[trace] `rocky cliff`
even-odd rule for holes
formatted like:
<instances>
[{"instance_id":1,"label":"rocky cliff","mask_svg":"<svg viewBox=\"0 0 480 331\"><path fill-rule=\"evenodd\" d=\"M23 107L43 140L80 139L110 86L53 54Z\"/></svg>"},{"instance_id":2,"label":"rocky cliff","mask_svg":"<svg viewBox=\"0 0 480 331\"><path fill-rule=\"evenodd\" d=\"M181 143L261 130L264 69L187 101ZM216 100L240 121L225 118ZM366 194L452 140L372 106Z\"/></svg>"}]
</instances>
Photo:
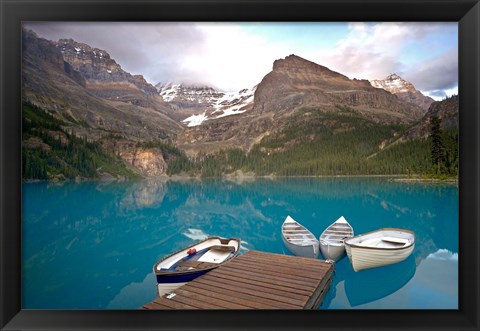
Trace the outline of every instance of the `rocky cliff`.
<instances>
[{"instance_id":1,"label":"rocky cliff","mask_svg":"<svg viewBox=\"0 0 480 331\"><path fill-rule=\"evenodd\" d=\"M86 44L77 42L72 39L61 39L54 44L60 51L65 61L74 69L82 74L86 81L86 86L89 91L95 95L104 99L124 102L143 107L158 108L166 108L162 100L158 97L156 88L152 85L148 83L142 75L133 75L123 70L119 64L104 50L92 47Z\"/></svg>"},{"instance_id":2,"label":"rocky cliff","mask_svg":"<svg viewBox=\"0 0 480 331\"><path fill-rule=\"evenodd\" d=\"M101 142L104 149L122 158L131 168L144 177L157 177L166 175L168 166L161 148L148 148L139 146L137 142L125 139L103 139Z\"/></svg>"},{"instance_id":3,"label":"rocky cliff","mask_svg":"<svg viewBox=\"0 0 480 331\"><path fill-rule=\"evenodd\" d=\"M402 140L408 140L420 138L426 138L430 133L430 117L435 116L441 118L441 128L444 130L458 130L459 126L459 99L458 95L456 95L441 101L436 101L432 103L424 117L420 121L419 123L415 125L402 136Z\"/></svg>"},{"instance_id":4,"label":"rocky cliff","mask_svg":"<svg viewBox=\"0 0 480 331\"><path fill-rule=\"evenodd\" d=\"M58 74L63 75L82 87L86 87L86 82L83 76L72 67L69 63L65 62L61 53L60 53L53 47L51 42L43 38L39 38L35 33L27 31L23 31L22 38L22 52L23 56L22 61L22 67L24 71L30 72L35 70L39 67L38 63L41 63L42 69L49 69ZM23 77L24 84L32 84L35 83L31 81L29 75Z\"/></svg>"}]
</instances>

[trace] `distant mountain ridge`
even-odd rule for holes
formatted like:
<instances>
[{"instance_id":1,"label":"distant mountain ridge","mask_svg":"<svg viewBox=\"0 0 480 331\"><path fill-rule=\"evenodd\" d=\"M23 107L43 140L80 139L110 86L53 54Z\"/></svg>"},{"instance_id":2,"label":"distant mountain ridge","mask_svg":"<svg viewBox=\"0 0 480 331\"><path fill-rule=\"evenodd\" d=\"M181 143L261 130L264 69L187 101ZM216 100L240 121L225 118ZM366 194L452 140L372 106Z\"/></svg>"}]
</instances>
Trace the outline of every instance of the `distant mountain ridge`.
<instances>
[{"instance_id":1,"label":"distant mountain ridge","mask_svg":"<svg viewBox=\"0 0 480 331\"><path fill-rule=\"evenodd\" d=\"M410 103L402 102L399 98L384 90L375 88L366 80L351 80L346 76L295 55L290 55L283 59L276 60L273 64L272 71L267 74L257 86L254 95L253 108L237 116L226 117L205 122L201 125L188 128L177 142L179 146L192 156L206 151L232 147L237 147L248 150L266 136L285 127L293 114L306 107L318 108L326 112L338 112L338 106L348 107L352 111L361 116L376 122L388 124L398 123L409 124L421 118L424 112L421 108Z\"/></svg>"},{"instance_id":2,"label":"distant mountain ridge","mask_svg":"<svg viewBox=\"0 0 480 331\"><path fill-rule=\"evenodd\" d=\"M423 110L427 111L429 107L434 101L431 97L426 96L416 89L412 83L406 81L397 74L393 73L382 80L371 80L370 82L372 86L376 88L380 88L390 92L396 95L403 101L412 103L417 105L423 109Z\"/></svg>"},{"instance_id":3,"label":"distant mountain ridge","mask_svg":"<svg viewBox=\"0 0 480 331\"><path fill-rule=\"evenodd\" d=\"M425 109L382 88L376 88L367 80L351 79L326 67L292 54L273 63L272 69L255 87L234 93L228 93L204 84L186 84L164 83L153 86L140 75L133 75L124 70L106 51L68 39L53 42L39 37L29 31L23 31L22 97L29 116L26 120L38 125L27 133L31 136L23 142L28 154L40 161L39 148L46 152L52 149L52 139L77 141L77 145L90 153L100 147L114 158L97 158L107 166L95 168L95 162L90 162L85 169L105 175L111 169L120 169L107 164L121 158L128 169L142 176L157 176L196 169L191 160L205 160L207 156L222 155L236 162L221 171L234 171L243 163L241 154L250 155L250 169L269 175L275 164L282 164L282 174L315 174L334 173L337 165L356 156L361 158L377 153L410 129L412 140L420 139L416 127L424 121ZM385 167L378 164L372 170L366 161L351 170L360 173L364 171L383 172L392 161L390 156ZM409 84L398 85L400 78L392 76L390 80L397 82L397 93L411 92ZM43 123L55 123L57 133L38 128ZM41 113L45 121L36 121L35 112ZM55 141L56 155L61 155L61 149ZM320 160L323 156L336 160L332 163L326 159ZM213 171L207 167L207 174L219 174ZM49 162L55 162L55 155L50 155ZM454 119L455 110L453 105L450 110ZM70 169L69 173L86 173ZM300 167L300 172L288 167ZM341 148L345 149L341 154L336 152ZM289 154L299 159L291 160Z\"/></svg>"}]
</instances>

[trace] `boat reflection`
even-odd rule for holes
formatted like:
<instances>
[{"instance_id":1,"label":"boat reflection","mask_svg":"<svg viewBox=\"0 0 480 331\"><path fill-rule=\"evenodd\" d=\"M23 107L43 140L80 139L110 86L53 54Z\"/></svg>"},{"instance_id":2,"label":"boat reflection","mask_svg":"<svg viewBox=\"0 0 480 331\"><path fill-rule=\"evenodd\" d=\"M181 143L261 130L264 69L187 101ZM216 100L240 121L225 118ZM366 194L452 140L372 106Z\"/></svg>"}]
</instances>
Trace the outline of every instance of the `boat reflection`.
<instances>
[{"instance_id":1,"label":"boat reflection","mask_svg":"<svg viewBox=\"0 0 480 331\"><path fill-rule=\"evenodd\" d=\"M396 264L379 268L365 270L355 273L351 267L344 271L349 274L343 275L346 296L349 302L352 307L365 304L385 297L397 291L403 287L411 280L415 273L416 269L415 259L413 255L406 259L406 260Z\"/></svg>"}]
</instances>

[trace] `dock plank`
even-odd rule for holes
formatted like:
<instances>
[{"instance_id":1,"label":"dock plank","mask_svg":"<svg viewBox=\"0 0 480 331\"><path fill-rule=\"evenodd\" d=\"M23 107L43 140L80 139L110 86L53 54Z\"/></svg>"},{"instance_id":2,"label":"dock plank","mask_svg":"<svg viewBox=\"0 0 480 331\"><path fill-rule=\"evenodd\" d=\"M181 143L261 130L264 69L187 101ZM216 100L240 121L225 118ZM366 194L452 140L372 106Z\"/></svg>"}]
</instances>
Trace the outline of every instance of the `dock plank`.
<instances>
[{"instance_id":1,"label":"dock plank","mask_svg":"<svg viewBox=\"0 0 480 331\"><path fill-rule=\"evenodd\" d=\"M298 257L299 261L291 261L292 256L284 256L273 254L270 256L259 256L253 255L251 261L259 262L264 263L269 263L273 261L277 262L281 265L293 265L297 267L297 268L301 268L306 270L317 271L328 269L328 263L323 263L321 264L315 263L315 259L311 259L313 263L307 259L303 258L299 258ZM291 259L286 259L283 257L288 257Z\"/></svg>"},{"instance_id":2,"label":"dock plank","mask_svg":"<svg viewBox=\"0 0 480 331\"><path fill-rule=\"evenodd\" d=\"M250 286L261 287L267 289L271 289L277 291L281 291L289 293L298 295L300 298L301 296L308 297L311 292L307 290L291 287L283 286L283 284L269 281L264 281L263 279L241 278L234 274L222 273L219 272L214 275L219 279L223 279L227 280L231 282L237 282L249 284L253 284Z\"/></svg>"},{"instance_id":3,"label":"dock plank","mask_svg":"<svg viewBox=\"0 0 480 331\"><path fill-rule=\"evenodd\" d=\"M202 288L207 289L213 292L220 293L233 297L244 300L250 301L254 301L260 304L268 305L273 308L274 307L281 309L291 309L296 308L294 304L282 302L271 298L267 298L260 296L255 291L244 289L240 287L235 284L230 286L230 288L225 288L224 286L220 286L214 283L214 282L206 284L200 279L196 279L189 284L185 285L185 290L189 286L201 287Z\"/></svg>"},{"instance_id":4,"label":"dock plank","mask_svg":"<svg viewBox=\"0 0 480 331\"><path fill-rule=\"evenodd\" d=\"M146 309L151 309L155 310L162 309L170 309L170 307L162 304L155 301L153 301L149 303L144 305L143 308Z\"/></svg>"},{"instance_id":5,"label":"dock plank","mask_svg":"<svg viewBox=\"0 0 480 331\"><path fill-rule=\"evenodd\" d=\"M218 268L215 273L224 274L230 274L237 275L238 278L249 280L257 282L263 281L267 282L267 281L271 284L276 284L281 285L295 289L301 289L310 293L315 289L315 285L307 284L302 280L299 281L283 277L277 274L262 274L260 275L256 272L245 270L235 270L231 268L227 269L222 268Z\"/></svg>"},{"instance_id":6,"label":"dock plank","mask_svg":"<svg viewBox=\"0 0 480 331\"><path fill-rule=\"evenodd\" d=\"M286 292L273 293L273 291L267 291L263 288L258 286L251 285L246 283L235 283L232 289L232 282L223 282L217 278L217 279L211 281L205 278L197 280L198 282L204 284L227 290L231 290L235 292L244 293L248 295L253 295L257 297L293 305L301 305L308 300L303 300L306 298L296 298L290 295L286 296Z\"/></svg>"},{"instance_id":7,"label":"dock plank","mask_svg":"<svg viewBox=\"0 0 480 331\"><path fill-rule=\"evenodd\" d=\"M246 261L256 263L266 263L270 265L276 265L288 267L298 268L302 268L303 270L307 270L311 272L321 272L329 268L329 263L319 264L313 264L302 261L283 260L283 259L276 257L255 257Z\"/></svg>"},{"instance_id":8,"label":"dock plank","mask_svg":"<svg viewBox=\"0 0 480 331\"><path fill-rule=\"evenodd\" d=\"M218 307L218 309L250 309L253 307L250 307L226 300L219 299L212 296L210 296L208 302ZM183 296L198 300L205 296L203 295L208 295L208 291L196 291L191 288L189 290L177 289L175 292ZM203 300L201 301L202 305L207 301Z\"/></svg>"},{"instance_id":9,"label":"dock plank","mask_svg":"<svg viewBox=\"0 0 480 331\"><path fill-rule=\"evenodd\" d=\"M318 280L318 274L325 270L311 270L298 265L293 265L287 266L279 264L266 265L264 262L254 261L238 261L237 265L242 266L246 269L252 269L269 271L277 273L281 273L283 275L288 275L297 276L301 273L302 278L307 278L313 280Z\"/></svg>"},{"instance_id":10,"label":"dock plank","mask_svg":"<svg viewBox=\"0 0 480 331\"><path fill-rule=\"evenodd\" d=\"M169 299L163 298L165 297L160 297L152 301L160 306L165 306L169 308L167 309L198 309L197 307L191 306L187 304L178 303L177 301Z\"/></svg>"},{"instance_id":11,"label":"dock plank","mask_svg":"<svg viewBox=\"0 0 480 331\"><path fill-rule=\"evenodd\" d=\"M321 278L317 276L321 274L320 272L316 274L315 278L305 277L303 273L299 271L295 272L288 271L288 269L282 274L282 270L269 268L265 268L258 265L246 265L240 262L239 262L232 266L228 266L233 270L248 271L268 276L282 275L283 279L293 280L300 283L300 284L311 285L317 282Z\"/></svg>"},{"instance_id":12,"label":"dock plank","mask_svg":"<svg viewBox=\"0 0 480 331\"><path fill-rule=\"evenodd\" d=\"M217 268L174 290L175 296L157 298L151 302L144 305L140 308L151 310L160 309L317 309L321 304L324 297L331 285L333 274L333 265L322 260L254 251L249 251L244 254Z\"/></svg>"},{"instance_id":13,"label":"dock plank","mask_svg":"<svg viewBox=\"0 0 480 331\"><path fill-rule=\"evenodd\" d=\"M219 309L222 307L219 305L217 305L211 301L204 301L198 300L198 296L185 295L185 292L190 293L187 291L181 290L176 292L176 296L170 299L171 300L176 302L180 304L184 304L189 305L198 309Z\"/></svg>"},{"instance_id":14,"label":"dock plank","mask_svg":"<svg viewBox=\"0 0 480 331\"><path fill-rule=\"evenodd\" d=\"M193 284L188 284L189 286L186 290L194 292L203 294L204 296L217 298L228 302L237 304L251 308L261 309L263 308L272 309L276 308L277 309L282 308L268 303L261 303L256 301L249 300L245 300L245 298L238 296L233 296L229 294L221 292L218 292L218 290L212 290L210 286L205 286L199 283Z\"/></svg>"},{"instance_id":15,"label":"dock plank","mask_svg":"<svg viewBox=\"0 0 480 331\"><path fill-rule=\"evenodd\" d=\"M305 307L309 309L316 309L319 305L319 299L321 296L323 301L323 296L326 288L328 288L327 285L331 280L331 276L332 278L333 271L328 273L327 273L323 279L321 281L319 285L313 294L309 299L307 302Z\"/></svg>"}]
</instances>

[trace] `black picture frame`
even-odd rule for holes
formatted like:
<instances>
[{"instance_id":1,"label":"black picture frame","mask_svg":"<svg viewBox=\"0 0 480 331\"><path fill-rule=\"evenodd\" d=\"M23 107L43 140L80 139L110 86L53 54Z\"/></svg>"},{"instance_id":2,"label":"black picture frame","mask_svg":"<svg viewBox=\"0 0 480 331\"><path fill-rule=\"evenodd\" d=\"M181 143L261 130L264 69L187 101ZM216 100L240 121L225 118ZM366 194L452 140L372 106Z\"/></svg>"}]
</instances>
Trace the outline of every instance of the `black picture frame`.
<instances>
[{"instance_id":1,"label":"black picture frame","mask_svg":"<svg viewBox=\"0 0 480 331\"><path fill-rule=\"evenodd\" d=\"M51 330L55 329L98 330L102 329L121 330L244 330L373 329L478 330L480 326L479 307L479 194L480 148L479 144L480 112L479 102L480 44L480 5L477 0L374 1L370 0L287 1L211 0L123 0L117 1L1 0L1 104L0 123L1 127L0 172L1 219L0 282L0 327L4 330ZM21 81L21 21L46 21L401 21L416 22L452 21L459 23L460 166L459 173L459 309L455 310L309 311L154 311L128 310L124 311L94 310L67 311L21 310Z\"/></svg>"}]
</instances>

